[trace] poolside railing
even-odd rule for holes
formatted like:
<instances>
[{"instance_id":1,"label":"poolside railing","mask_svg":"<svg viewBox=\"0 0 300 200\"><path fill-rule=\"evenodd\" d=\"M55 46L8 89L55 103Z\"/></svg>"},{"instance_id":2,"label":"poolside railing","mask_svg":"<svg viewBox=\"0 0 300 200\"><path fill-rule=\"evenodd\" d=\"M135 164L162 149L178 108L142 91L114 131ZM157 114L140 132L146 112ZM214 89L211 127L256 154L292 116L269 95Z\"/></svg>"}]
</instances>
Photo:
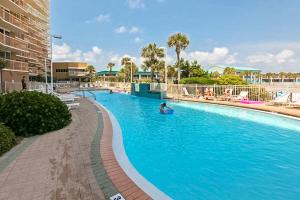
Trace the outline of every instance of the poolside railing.
<instances>
[{"instance_id":1,"label":"poolside railing","mask_svg":"<svg viewBox=\"0 0 300 200\"><path fill-rule=\"evenodd\" d=\"M162 91L166 92L167 97L173 99L192 98L196 99L205 98L209 96L209 99L213 100L226 99L238 99L240 94L248 94L244 97L240 97L240 99L244 98L245 99L258 102L268 102L273 100L277 97L279 93L300 93L300 85L286 85L278 86L280 85L275 86L263 85L211 85L183 84L162 84L152 83L150 87L153 91Z\"/></svg>"},{"instance_id":2,"label":"poolside railing","mask_svg":"<svg viewBox=\"0 0 300 200\"><path fill-rule=\"evenodd\" d=\"M209 85L187 84L174 84L154 83L150 83L150 91L157 92L162 92L166 93L167 98L176 99L185 99L189 98L196 99L202 99L207 97L209 90L211 97L208 99L213 100L219 100L229 96L228 100L237 98L242 92L247 93L246 99L253 101L262 102L269 102L277 98L279 94L294 93L300 93L300 85L295 84L258 85ZM125 82L108 82L98 81L93 83L81 83L77 82L67 83L55 83L56 89L67 89L65 91L84 89L90 90L91 89L109 89L123 91L131 91L131 83ZM15 90L20 91L22 88L22 84L19 82L4 82L4 92L10 92ZM27 89L32 90L38 90L45 87L45 83L35 82L27 82ZM231 94L225 94L226 91L230 93Z\"/></svg>"}]
</instances>

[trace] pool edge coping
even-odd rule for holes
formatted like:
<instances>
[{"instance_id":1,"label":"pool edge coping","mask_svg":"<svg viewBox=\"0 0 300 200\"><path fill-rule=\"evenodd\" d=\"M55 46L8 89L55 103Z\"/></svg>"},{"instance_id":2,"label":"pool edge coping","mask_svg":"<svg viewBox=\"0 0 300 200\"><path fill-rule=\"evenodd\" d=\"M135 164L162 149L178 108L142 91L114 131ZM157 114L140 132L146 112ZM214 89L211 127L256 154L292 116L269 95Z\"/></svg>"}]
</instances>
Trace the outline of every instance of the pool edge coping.
<instances>
[{"instance_id":1,"label":"pool edge coping","mask_svg":"<svg viewBox=\"0 0 300 200\"><path fill-rule=\"evenodd\" d=\"M261 107L253 107L248 105L250 104L238 104L233 102L221 101L216 101L212 100L212 101L207 100L203 100L189 99L179 98L181 99L175 99L178 101L188 102L197 103L208 104L224 106L233 107L241 109L246 109L255 111L260 112L264 112L266 113L284 117L291 118L298 120L300 120L300 116L292 114L292 113L278 111ZM165 100L170 100L172 101L174 99L167 99Z\"/></svg>"},{"instance_id":2,"label":"pool edge coping","mask_svg":"<svg viewBox=\"0 0 300 200\"><path fill-rule=\"evenodd\" d=\"M112 127L111 132L103 131L104 140L107 139L105 141L101 138L100 146L101 156L102 162L104 162L104 167L109 177L114 185L124 197L126 199L131 199L132 194L128 194L129 189L125 191L122 191L122 187L119 187L116 183L116 177L114 177L114 174L119 174L119 179L125 179L127 178L126 182L131 182L139 188L134 191L134 193L145 193L149 198L154 199L167 200L172 199L161 191L140 174L136 169L131 163L128 158L124 148L122 132L118 122L114 115L104 106L97 102L87 98L91 102L102 112L103 117L108 117L109 122ZM105 165L105 161L112 160L110 159L115 159L120 168L119 170L115 170L113 174L109 172L109 166ZM106 150L108 149L112 149L111 153L110 151L102 152ZM110 124L104 123L104 127ZM139 197L135 197L132 199L139 199ZM124 174L121 174L123 170Z\"/></svg>"}]
</instances>

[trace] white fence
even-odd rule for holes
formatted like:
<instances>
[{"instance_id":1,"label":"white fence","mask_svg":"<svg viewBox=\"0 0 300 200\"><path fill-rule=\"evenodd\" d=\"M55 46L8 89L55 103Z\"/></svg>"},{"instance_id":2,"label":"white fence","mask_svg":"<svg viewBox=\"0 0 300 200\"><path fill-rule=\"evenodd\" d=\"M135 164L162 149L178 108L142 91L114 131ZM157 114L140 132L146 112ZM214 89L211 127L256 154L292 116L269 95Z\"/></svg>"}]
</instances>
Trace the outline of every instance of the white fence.
<instances>
[{"instance_id":1,"label":"white fence","mask_svg":"<svg viewBox=\"0 0 300 200\"><path fill-rule=\"evenodd\" d=\"M267 102L275 99L279 95L285 93L300 93L300 85L298 84L255 85L203 85L191 84L187 85L177 84L168 84L150 83L150 91L161 92L165 92L168 99L169 98L175 99L190 98L205 98L210 97L210 99L221 99L227 96L239 96L242 92L247 93L247 99L254 101L263 101ZM106 82L84 83L75 82L71 83L54 83L56 89L66 89L67 92L70 89L76 90L79 89L109 89L123 91L131 91L131 83L117 82ZM19 81L18 83L5 82L5 92L9 92L15 90L19 91L22 89L22 85ZM26 85L28 90L43 90L47 87L45 83L30 82ZM49 90L49 84L48 87Z\"/></svg>"},{"instance_id":2,"label":"white fence","mask_svg":"<svg viewBox=\"0 0 300 200\"><path fill-rule=\"evenodd\" d=\"M22 83L20 82L4 82L4 91L2 92L6 93L14 91L21 91L22 89ZM42 90L42 89L46 90L46 85L45 83L37 82L29 82L27 83L26 84L27 90ZM48 84L48 88L50 88L49 86Z\"/></svg>"},{"instance_id":3,"label":"white fence","mask_svg":"<svg viewBox=\"0 0 300 200\"><path fill-rule=\"evenodd\" d=\"M266 85L205 85L189 84L185 85L179 84L161 84L153 83L149 86L151 91L159 91L166 92L167 98L179 99L184 98L205 98L209 97L209 99L221 99L225 97L229 97L230 96L235 97L239 96L242 92L247 95L246 99L253 101L270 101L275 99L279 95L285 93L300 93L300 85L278 85L274 86Z\"/></svg>"}]
</instances>

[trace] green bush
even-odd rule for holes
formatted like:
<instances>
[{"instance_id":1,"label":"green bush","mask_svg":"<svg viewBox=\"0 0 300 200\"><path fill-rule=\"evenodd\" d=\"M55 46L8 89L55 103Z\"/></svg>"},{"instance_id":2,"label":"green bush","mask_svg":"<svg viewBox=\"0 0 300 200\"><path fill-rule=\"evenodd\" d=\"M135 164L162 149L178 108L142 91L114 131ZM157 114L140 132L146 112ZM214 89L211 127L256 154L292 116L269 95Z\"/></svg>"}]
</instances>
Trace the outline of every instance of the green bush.
<instances>
[{"instance_id":1,"label":"green bush","mask_svg":"<svg viewBox=\"0 0 300 200\"><path fill-rule=\"evenodd\" d=\"M11 149L16 143L16 138L13 132L8 128L2 124L0 124L0 156Z\"/></svg>"},{"instance_id":2,"label":"green bush","mask_svg":"<svg viewBox=\"0 0 300 200\"><path fill-rule=\"evenodd\" d=\"M236 75L232 75L228 74L229 75L224 75L220 77L217 79L217 83L220 85L246 85L247 83L240 77Z\"/></svg>"},{"instance_id":3,"label":"green bush","mask_svg":"<svg viewBox=\"0 0 300 200\"><path fill-rule=\"evenodd\" d=\"M28 136L41 134L52 131L60 129L64 127L70 123L71 119L71 114L69 111L67 106L56 97L52 95L45 94L38 92L14 92L7 94L0 97L0 121L13 130L17 136Z\"/></svg>"},{"instance_id":4,"label":"green bush","mask_svg":"<svg viewBox=\"0 0 300 200\"><path fill-rule=\"evenodd\" d=\"M180 84L193 84L208 85L212 85L216 83L216 81L211 79L207 77L192 77L190 78L185 78L180 80Z\"/></svg>"}]
</instances>

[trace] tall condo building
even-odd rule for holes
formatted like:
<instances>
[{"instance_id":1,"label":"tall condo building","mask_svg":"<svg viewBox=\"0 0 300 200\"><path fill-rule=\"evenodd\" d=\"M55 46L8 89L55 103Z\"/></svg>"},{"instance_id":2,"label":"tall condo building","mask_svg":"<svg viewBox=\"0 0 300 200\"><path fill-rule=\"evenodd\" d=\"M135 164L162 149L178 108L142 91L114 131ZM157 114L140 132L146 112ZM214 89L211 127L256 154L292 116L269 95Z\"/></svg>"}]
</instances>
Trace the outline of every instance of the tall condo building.
<instances>
[{"instance_id":1,"label":"tall condo building","mask_svg":"<svg viewBox=\"0 0 300 200\"><path fill-rule=\"evenodd\" d=\"M5 60L5 67L2 71L2 85L6 82L10 83L21 82L22 77L25 76L27 80L30 79L34 80L37 76L44 76L46 63L48 63L48 51L50 42L49 31L49 0L0 0L0 57L1 61Z\"/></svg>"}]
</instances>

